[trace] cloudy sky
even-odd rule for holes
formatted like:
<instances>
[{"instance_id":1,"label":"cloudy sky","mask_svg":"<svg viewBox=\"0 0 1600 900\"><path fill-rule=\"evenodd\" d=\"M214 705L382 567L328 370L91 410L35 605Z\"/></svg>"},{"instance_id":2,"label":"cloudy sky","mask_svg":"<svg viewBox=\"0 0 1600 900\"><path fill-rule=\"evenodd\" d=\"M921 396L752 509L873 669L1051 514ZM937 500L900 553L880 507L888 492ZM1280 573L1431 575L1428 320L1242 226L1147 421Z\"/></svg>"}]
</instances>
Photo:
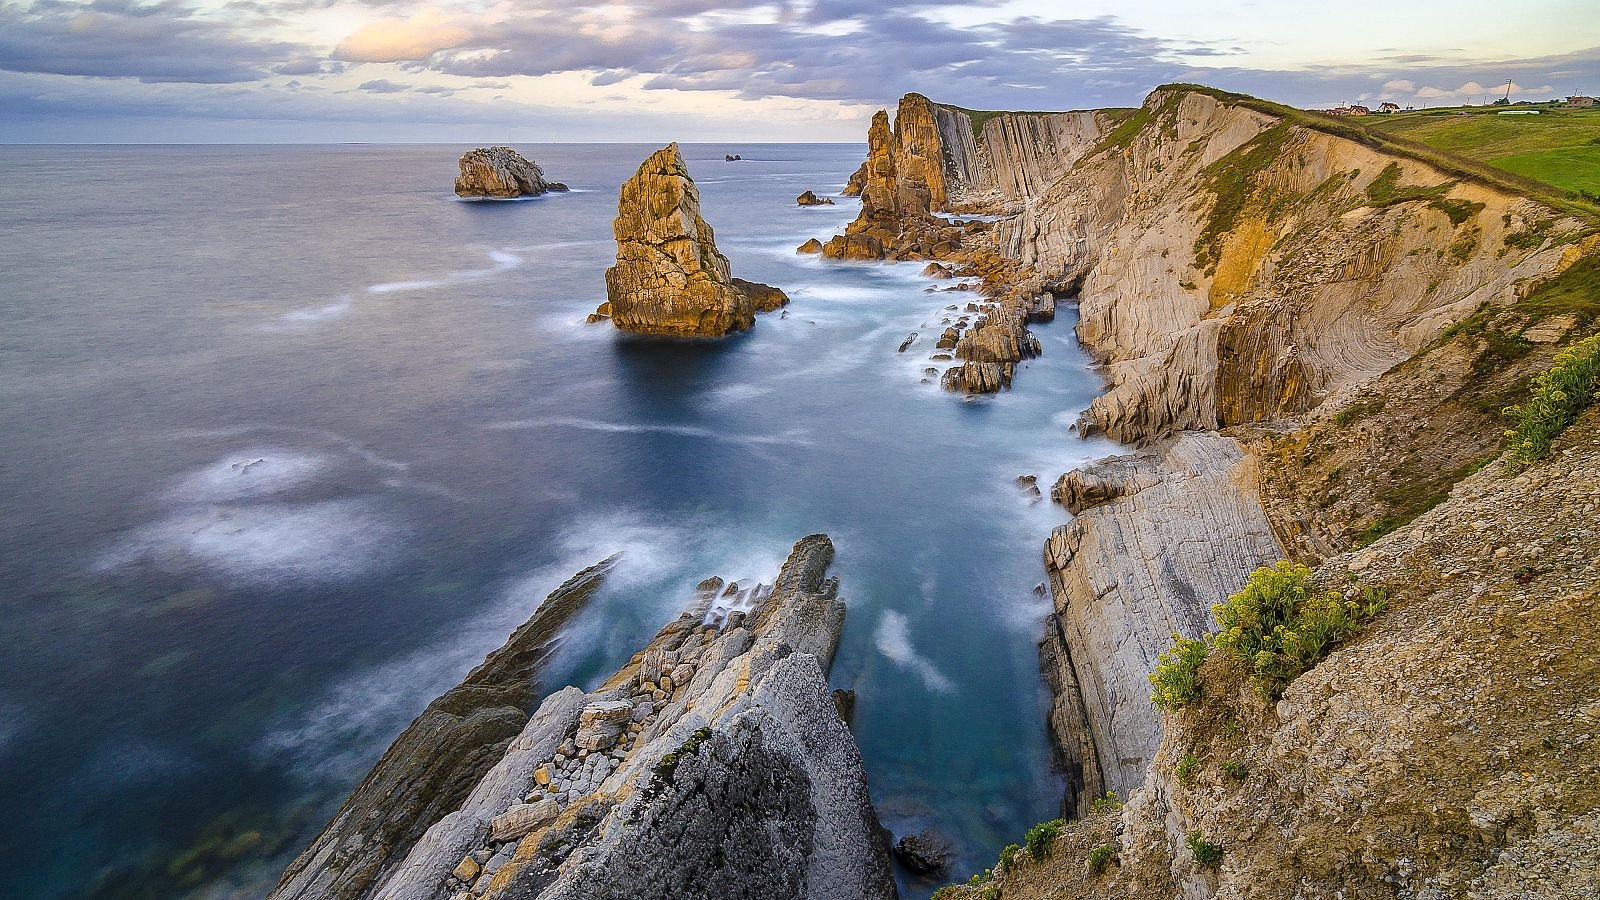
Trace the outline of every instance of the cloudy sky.
<instances>
[{"instance_id":1,"label":"cloudy sky","mask_svg":"<svg viewBox=\"0 0 1600 900\"><path fill-rule=\"evenodd\" d=\"M1237 0L1193 4L1150 0L774 0L4 0L0 0L0 141L280 141L862 140L866 117L910 89L972 108L1063 109L1135 104L1156 84L1200 81L1305 107L1388 98L1409 106L1481 101L1512 79L1514 100L1600 92L1600 19L1591 0L1422 0L1343 3Z\"/></svg>"}]
</instances>

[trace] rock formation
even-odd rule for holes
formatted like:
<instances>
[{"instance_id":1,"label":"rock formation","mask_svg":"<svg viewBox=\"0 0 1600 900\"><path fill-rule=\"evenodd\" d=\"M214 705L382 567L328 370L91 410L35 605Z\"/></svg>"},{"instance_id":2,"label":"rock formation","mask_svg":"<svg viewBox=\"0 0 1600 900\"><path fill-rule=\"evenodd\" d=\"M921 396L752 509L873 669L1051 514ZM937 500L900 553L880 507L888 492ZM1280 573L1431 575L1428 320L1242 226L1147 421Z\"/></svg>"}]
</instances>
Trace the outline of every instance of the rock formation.
<instances>
[{"instance_id":1,"label":"rock formation","mask_svg":"<svg viewBox=\"0 0 1600 900\"><path fill-rule=\"evenodd\" d=\"M827 206L835 205L834 201L830 198L826 197L820 197L811 190L807 190L797 197L796 204L803 207L829 205Z\"/></svg>"},{"instance_id":2,"label":"rock formation","mask_svg":"<svg viewBox=\"0 0 1600 900\"><path fill-rule=\"evenodd\" d=\"M778 308L789 300L779 288L731 278L729 261L716 249L713 230L701 217L698 191L674 143L647 158L634 176L622 185L614 234L618 244L617 263L605 273L608 301L591 319L609 317L618 329L644 334L690 336L720 336L751 327L756 312Z\"/></svg>"},{"instance_id":3,"label":"rock formation","mask_svg":"<svg viewBox=\"0 0 1600 900\"><path fill-rule=\"evenodd\" d=\"M539 166L508 147L492 147L472 150L463 155L458 162L460 173L454 185L455 194L464 197L509 198L538 196L548 192L563 192L569 189L560 182L547 182Z\"/></svg>"},{"instance_id":4,"label":"rock formation","mask_svg":"<svg viewBox=\"0 0 1600 900\"><path fill-rule=\"evenodd\" d=\"M323 831L284 873L268 900L345 900L370 896L374 887L387 877L427 828L458 807L526 726L538 695L538 671L557 645L557 633L584 605L619 558L613 557L572 577L549 595L526 623L454 688L434 700L393 743Z\"/></svg>"},{"instance_id":5,"label":"rock formation","mask_svg":"<svg viewBox=\"0 0 1600 900\"><path fill-rule=\"evenodd\" d=\"M408 900L443 898L510 900L597 898L893 898L887 843L870 804L861 759L825 679L846 614L835 579L824 577L834 549L824 534L798 541L773 585L740 589L714 578L702 583L693 604L605 683L588 695L571 686L548 696L460 803L435 820L373 887L343 889L339 896Z\"/></svg>"}]
</instances>

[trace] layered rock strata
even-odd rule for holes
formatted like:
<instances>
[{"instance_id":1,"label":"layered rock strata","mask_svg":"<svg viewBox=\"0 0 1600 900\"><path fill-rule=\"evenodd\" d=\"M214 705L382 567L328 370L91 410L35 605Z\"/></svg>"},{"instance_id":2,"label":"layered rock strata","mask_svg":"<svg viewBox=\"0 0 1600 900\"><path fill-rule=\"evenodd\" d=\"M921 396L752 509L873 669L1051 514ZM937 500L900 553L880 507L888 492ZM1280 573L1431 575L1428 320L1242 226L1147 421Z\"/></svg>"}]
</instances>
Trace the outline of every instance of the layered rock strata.
<instances>
[{"instance_id":1,"label":"layered rock strata","mask_svg":"<svg viewBox=\"0 0 1600 900\"><path fill-rule=\"evenodd\" d=\"M574 576L550 594L527 621L456 686L430 703L394 742L318 836L287 868L268 900L347 900L370 896L432 824L457 808L524 729L538 697L538 672L558 644L557 633L584 605L619 559L615 556Z\"/></svg>"},{"instance_id":2,"label":"layered rock strata","mask_svg":"<svg viewBox=\"0 0 1600 900\"><path fill-rule=\"evenodd\" d=\"M752 327L756 312L774 309L788 302L787 296L777 288L732 277L728 260L716 248L713 228L701 217L699 192L675 143L647 157L635 175L622 185L613 233L618 244L617 263L605 273L608 300L591 318L591 322L608 317L618 329L641 334L685 336L721 336Z\"/></svg>"},{"instance_id":3,"label":"layered rock strata","mask_svg":"<svg viewBox=\"0 0 1600 900\"><path fill-rule=\"evenodd\" d=\"M550 192L563 192L569 189L563 183L546 181L541 168L509 147L491 147L472 150L463 155L458 162L460 173L453 188L458 196L502 199L537 196Z\"/></svg>"},{"instance_id":4,"label":"layered rock strata","mask_svg":"<svg viewBox=\"0 0 1600 900\"><path fill-rule=\"evenodd\" d=\"M719 578L703 582L693 603L603 685L588 694L570 686L549 696L461 804L432 824L385 880L356 896L400 900L489 898L710 898L733 897L892 898L895 894L885 841L870 804L861 759L825 679L846 613L836 580L825 576L834 548L825 535L812 535L798 542L771 587L725 585Z\"/></svg>"},{"instance_id":5,"label":"layered rock strata","mask_svg":"<svg viewBox=\"0 0 1600 900\"><path fill-rule=\"evenodd\" d=\"M1162 445L1133 455L1109 458L1062 476L1051 492L1075 514L1072 521L1054 530L1045 546L1044 559L1054 608L1041 643L1042 668L1054 696L1049 724L1070 789L1065 805L1070 815L1087 810L1089 802L1111 790L1124 796L1141 781L1162 737L1160 719L1150 700L1149 674L1175 633L1194 638L1214 628L1211 606L1228 598L1253 570L1283 556L1255 494L1253 466L1236 440L1216 434L1186 433Z\"/></svg>"}]
</instances>

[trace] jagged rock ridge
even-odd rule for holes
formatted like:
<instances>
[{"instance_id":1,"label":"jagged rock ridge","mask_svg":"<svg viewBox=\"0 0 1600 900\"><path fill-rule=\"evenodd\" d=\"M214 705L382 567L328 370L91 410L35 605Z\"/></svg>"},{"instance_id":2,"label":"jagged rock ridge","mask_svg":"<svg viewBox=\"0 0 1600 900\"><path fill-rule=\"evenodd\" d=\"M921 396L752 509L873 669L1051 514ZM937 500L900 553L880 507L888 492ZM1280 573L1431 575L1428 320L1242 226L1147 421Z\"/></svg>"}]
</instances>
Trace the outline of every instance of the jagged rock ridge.
<instances>
[{"instance_id":1,"label":"jagged rock ridge","mask_svg":"<svg viewBox=\"0 0 1600 900\"><path fill-rule=\"evenodd\" d=\"M689 336L721 336L752 327L756 312L774 309L789 302L787 296L777 288L731 277L729 261L716 248L713 228L701 217L699 192L674 142L646 159L635 175L622 185L613 233L618 243L617 263L605 272L608 299L590 320L608 317L618 329L643 334Z\"/></svg>"},{"instance_id":2,"label":"jagged rock ridge","mask_svg":"<svg viewBox=\"0 0 1600 900\"><path fill-rule=\"evenodd\" d=\"M859 754L825 681L845 615L836 580L825 576L834 548L824 534L799 541L771 587L726 585L719 578L703 582L692 605L604 684L588 695L571 686L549 696L457 808L433 822L374 886L341 896L395 900L566 898L892 898L895 894L884 838L870 803Z\"/></svg>"}]
</instances>

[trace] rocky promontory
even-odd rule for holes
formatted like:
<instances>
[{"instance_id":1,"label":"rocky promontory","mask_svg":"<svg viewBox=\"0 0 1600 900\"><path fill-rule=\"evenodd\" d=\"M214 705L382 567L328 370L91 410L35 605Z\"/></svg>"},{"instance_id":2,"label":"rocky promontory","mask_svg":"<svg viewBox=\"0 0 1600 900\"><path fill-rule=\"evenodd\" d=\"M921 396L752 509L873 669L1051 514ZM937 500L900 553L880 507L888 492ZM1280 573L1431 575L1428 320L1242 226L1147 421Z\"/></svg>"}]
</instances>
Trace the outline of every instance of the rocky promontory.
<instances>
[{"instance_id":1,"label":"rocky promontory","mask_svg":"<svg viewBox=\"0 0 1600 900\"><path fill-rule=\"evenodd\" d=\"M477 148L464 154L458 162L460 173L455 182L454 190L457 196L506 199L537 196L550 192L563 192L569 190L565 184L545 180L542 170L536 163L522 156L510 147Z\"/></svg>"},{"instance_id":2,"label":"rocky promontory","mask_svg":"<svg viewBox=\"0 0 1600 900\"><path fill-rule=\"evenodd\" d=\"M575 900L579 898L821 898L886 900L895 896L887 843L870 803L861 758L826 681L845 615L836 579L826 577L834 546L824 534L799 540L772 585L737 586L713 577L700 584L689 607L607 681L589 694L570 686L550 695L469 785L470 791L445 810L435 803L425 832L392 845L379 879L341 880L346 853L361 852L361 844L321 838L284 878L321 885L320 890L275 895L422 900Z\"/></svg>"},{"instance_id":3,"label":"rocky promontory","mask_svg":"<svg viewBox=\"0 0 1600 900\"><path fill-rule=\"evenodd\" d=\"M721 336L752 327L755 313L778 308L789 301L780 289L731 277L729 260L716 249L713 229L701 216L699 193L675 142L648 157L634 176L622 185L613 233L618 243L617 263L605 272L608 300L591 319L609 317L618 329L643 334L687 336Z\"/></svg>"}]
</instances>

